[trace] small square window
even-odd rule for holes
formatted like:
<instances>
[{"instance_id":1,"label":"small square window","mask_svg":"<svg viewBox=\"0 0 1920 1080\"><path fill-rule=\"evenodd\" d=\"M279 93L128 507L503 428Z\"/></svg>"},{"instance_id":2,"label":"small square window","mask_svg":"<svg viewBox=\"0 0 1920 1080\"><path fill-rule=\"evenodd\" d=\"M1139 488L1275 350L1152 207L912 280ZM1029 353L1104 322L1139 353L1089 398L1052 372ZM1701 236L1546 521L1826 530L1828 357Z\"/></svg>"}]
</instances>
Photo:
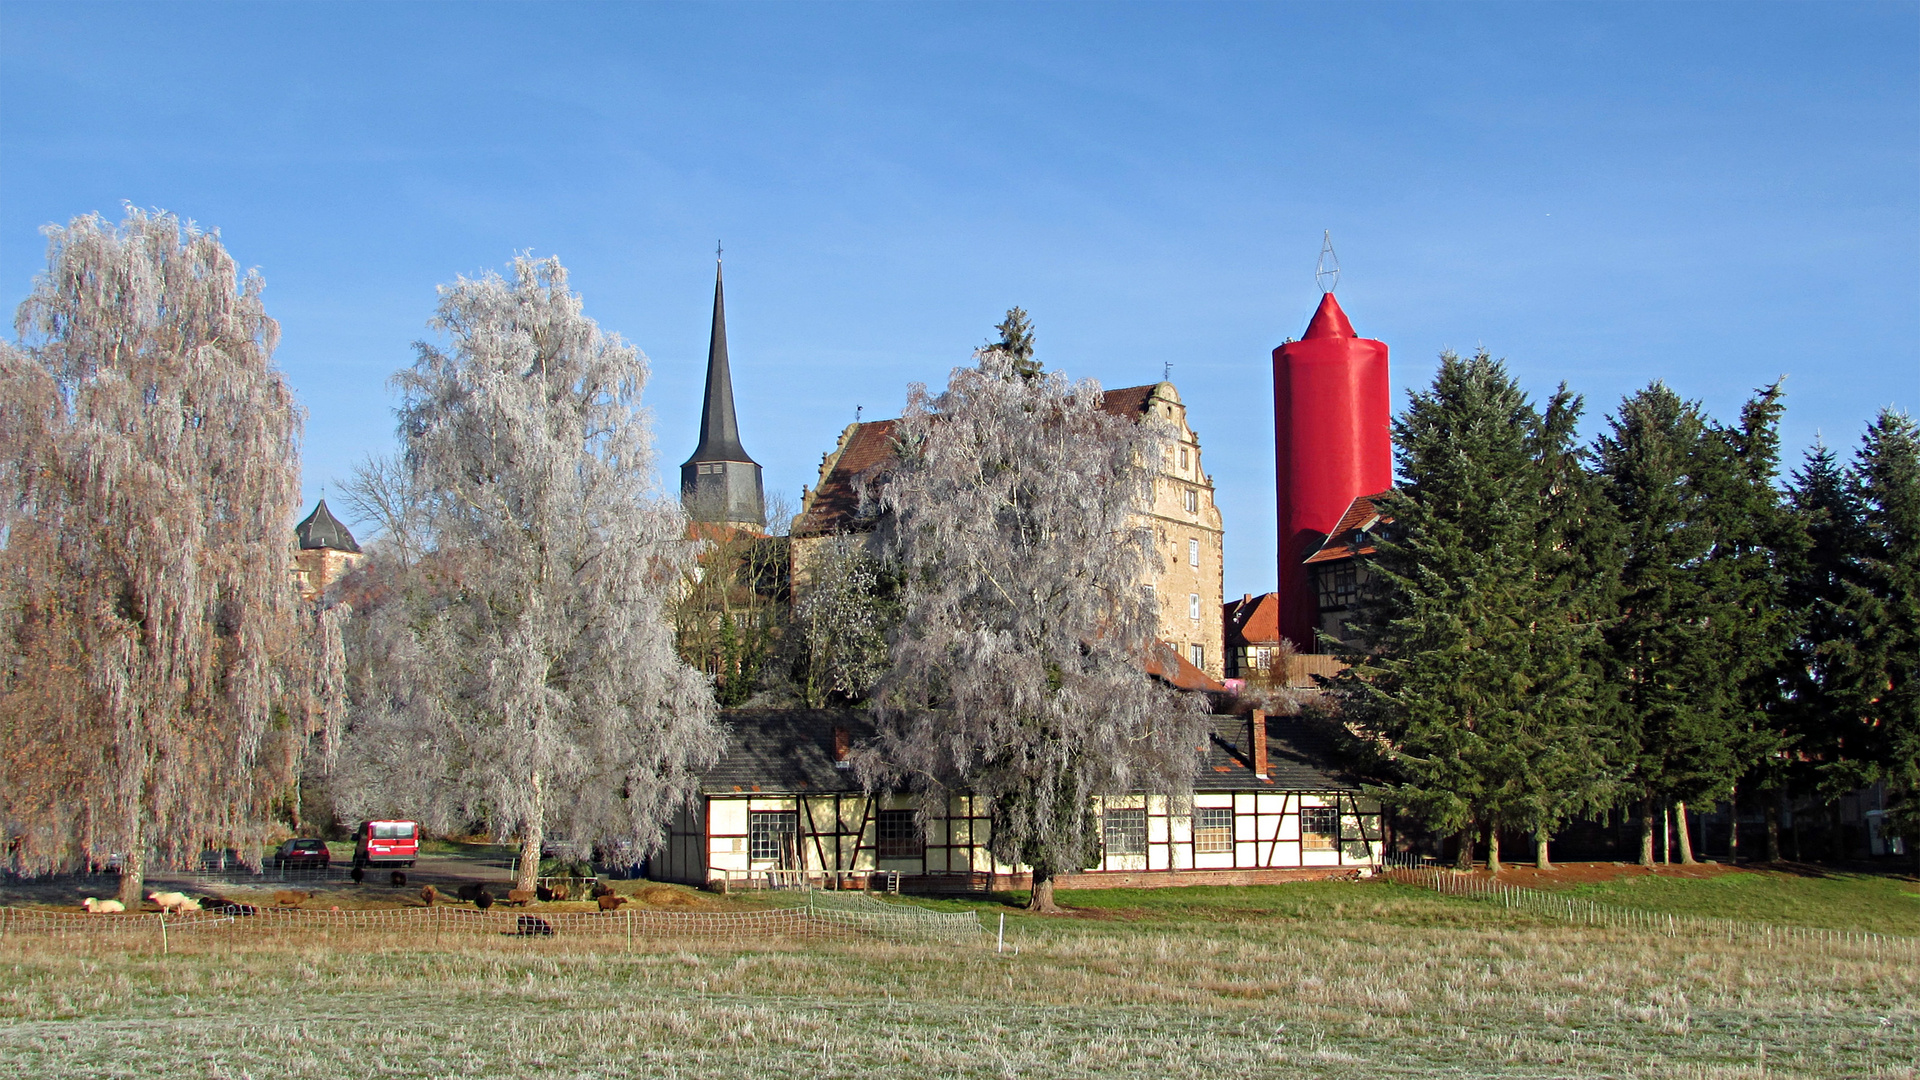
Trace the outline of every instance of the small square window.
<instances>
[{"instance_id":1,"label":"small square window","mask_svg":"<svg viewBox=\"0 0 1920 1080\"><path fill-rule=\"evenodd\" d=\"M1200 595L1196 593L1190 593L1189 598L1189 618L1196 621L1201 618Z\"/></svg>"},{"instance_id":2,"label":"small square window","mask_svg":"<svg viewBox=\"0 0 1920 1080\"><path fill-rule=\"evenodd\" d=\"M1189 451L1185 448L1181 448L1178 453L1179 468L1183 470L1187 469L1189 465Z\"/></svg>"},{"instance_id":3,"label":"small square window","mask_svg":"<svg viewBox=\"0 0 1920 1080\"><path fill-rule=\"evenodd\" d=\"M1194 850L1198 853L1229 853L1233 851L1234 810L1230 808L1196 808L1194 815Z\"/></svg>"},{"instance_id":4,"label":"small square window","mask_svg":"<svg viewBox=\"0 0 1920 1080\"><path fill-rule=\"evenodd\" d=\"M1146 853L1146 813L1144 809L1107 809L1104 815L1104 843L1107 855L1138 855Z\"/></svg>"},{"instance_id":5,"label":"small square window","mask_svg":"<svg viewBox=\"0 0 1920 1080\"><path fill-rule=\"evenodd\" d=\"M1255 667L1261 670L1271 669L1272 664L1272 649L1263 647L1255 649Z\"/></svg>"},{"instance_id":6,"label":"small square window","mask_svg":"<svg viewBox=\"0 0 1920 1080\"><path fill-rule=\"evenodd\" d=\"M756 860L777 860L784 865L791 865L797 856L797 811L774 811L770 812L750 812L749 817L749 856Z\"/></svg>"},{"instance_id":7,"label":"small square window","mask_svg":"<svg viewBox=\"0 0 1920 1080\"><path fill-rule=\"evenodd\" d=\"M1197 568L1200 564L1200 541L1197 539L1190 539L1188 546L1188 557L1189 565Z\"/></svg>"},{"instance_id":8,"label":"small square window","mask_svg":"<svg viewBox=\"0 0 1920 1080\"><path fill-rule=\"evenodd\" d=\"M882 859L912 859L921 857L924 850L923 838L914 810L881 810L877 817L877 856Z\"/></svg>"},{"instance_id":9,"label":"small square window","mask_svg":"<svg viewBox=\"0 0 1920 1080\"><path fill-rule=\"evenodd\" d=\"M1185 493L1185 507L1187 512L1192 513L1197 513L1198 509L1198 495L1196 490L1188 489Z\"/></svg>"},{"instance_id":10,"label":"small square window","mask_svg":"<svg viewBox=\"0 0 1920 1080\"><path fill-rule=\"evenodd\" d=\"M1204 668L1204 646L1200 644L1189 644L1189 658L1191 663L1197 668Z\"/></svg>"},{"instance_id":11,"label":"small square window","mask_svg":"<svg viewBox=\"0 0 1920 1080\"><path fill-rule=\"evenodd\" d=\"M1304 850L1334 850L1338 839L1338 813L1334 807L1303 807L1300 812L1300 830Z\"/></svg>"}]
</instances>

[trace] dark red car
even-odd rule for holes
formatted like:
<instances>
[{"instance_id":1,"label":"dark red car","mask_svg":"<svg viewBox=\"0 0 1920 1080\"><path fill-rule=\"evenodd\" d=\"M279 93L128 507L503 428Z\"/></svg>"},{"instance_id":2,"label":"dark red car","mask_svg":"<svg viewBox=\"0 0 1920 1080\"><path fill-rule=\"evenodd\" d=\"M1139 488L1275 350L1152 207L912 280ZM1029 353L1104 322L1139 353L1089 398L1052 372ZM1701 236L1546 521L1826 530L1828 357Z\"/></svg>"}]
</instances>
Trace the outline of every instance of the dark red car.
<instances>
[{"instance_id":1,"label":"dark red car","mask_svg":"<svg viewBox=\"0 0 1920 1080\"><path fill-rule=\"evenodd\" d=\"M331 855L324 841L316 839L298 838L283 842L271 858L272 864L279 868L308 867L327 868L330 864Z\"/></svg>"}]
</instances>

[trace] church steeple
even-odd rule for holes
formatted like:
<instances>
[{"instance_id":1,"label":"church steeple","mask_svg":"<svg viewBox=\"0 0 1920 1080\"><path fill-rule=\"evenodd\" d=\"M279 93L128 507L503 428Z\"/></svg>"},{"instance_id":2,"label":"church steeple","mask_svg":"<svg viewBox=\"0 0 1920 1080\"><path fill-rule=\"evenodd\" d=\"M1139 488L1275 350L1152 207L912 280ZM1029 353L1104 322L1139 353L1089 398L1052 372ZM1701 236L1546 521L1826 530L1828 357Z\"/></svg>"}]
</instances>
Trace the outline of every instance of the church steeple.
<instances>
[{"instance_id":1,"label":"church steeple","mask_svg":"<svg viewBox=\"0 0 1920 1080\"><path fill-rule=\"evenodd\" d=\"M682 466L682 500L693 520L762 528L765 522L761 468L746 453L740 442L732 389L726 332L722 273L717 259L713 314L699 442L692 456Z\"/></svg>"}]
</instances>

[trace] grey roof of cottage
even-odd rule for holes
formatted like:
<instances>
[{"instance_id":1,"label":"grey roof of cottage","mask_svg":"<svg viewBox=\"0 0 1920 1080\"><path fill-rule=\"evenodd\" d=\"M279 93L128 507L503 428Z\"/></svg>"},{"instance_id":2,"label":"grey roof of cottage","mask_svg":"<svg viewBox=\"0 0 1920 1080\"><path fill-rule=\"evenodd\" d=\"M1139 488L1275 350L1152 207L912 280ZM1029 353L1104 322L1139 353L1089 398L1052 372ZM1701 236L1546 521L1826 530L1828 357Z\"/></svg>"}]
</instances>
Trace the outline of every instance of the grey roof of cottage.
<instances>
[{"instance_id":1,"label":"grey roof of cottage","mask_svg":"<svg viewBox=\"0 0 1920 1080\"><path fill-rule=\"evenodd\" d=\"M837 768L832 758L835 727L845 728L855 748L875 735L873 721L864 711L831 709L811 710L730 710L721 714L730 731L720 760L701 775L701 789L708 794L856 793L864 790L851 769ZM1334 733L1318 724L1295 717L1268 717L1268 776L1263 781L1252 772L1249 716L1211 716L1207 743L1199 749L1194 785L1195 791L1359 791L1357 780L1339 767Z\"/></svg>"},{"instance_id":2,"label":"grey roof of cottage","mask_svg":"<svg viewBox=\"0 0 1920 1080\"><path fill-rule=\"evenodd\" d=\"M312 513L297 525L295 531L299 549L330 549L358 554L361 550L348 529L331 514L323 497Z\"/></svg>"},{"instance_id":3,"label":"grey roof of cottage","mask_svg":"<svg viewBox=\"0 0 1920 1080\"><path fill-rule=\"evenodd\" d=\"M701 775L701 788L708 793L745 792L858 792L864 789L851 769L838 768L832 757L835 727L844 727L855 745L874 737L874 725L866 712L834 709L743 709L723 712L721 718L728 727L726 745L718 762Z\"/></svg>"}]
</instances>

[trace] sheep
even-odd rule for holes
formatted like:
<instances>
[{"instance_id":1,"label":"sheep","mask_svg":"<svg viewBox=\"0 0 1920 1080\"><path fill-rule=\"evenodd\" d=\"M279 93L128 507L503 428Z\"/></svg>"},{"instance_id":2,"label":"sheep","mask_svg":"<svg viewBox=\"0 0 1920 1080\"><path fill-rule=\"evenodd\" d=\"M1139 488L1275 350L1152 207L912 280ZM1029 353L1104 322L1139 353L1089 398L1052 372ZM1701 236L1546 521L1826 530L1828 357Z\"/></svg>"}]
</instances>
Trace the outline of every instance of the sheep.
<instances>
[{"instance_id":1,"label":"sheep","mask_svg":"<svg viewBox=\"0 0 1920 1080\"><path fill-rule=\"evenodd\" d=\"M507 903L519 905L524 905L535 900L538 896L539 890L525 890L516 888L509 891L507 895Z\"/></svg>"},{"instance_id":2,"label":"sheep","mask_svg":"<svg viewBox=\"0 0 1920 1080\"><path fill-rule=\"evenodd\" d=\"M350 878L356 883L360 883L364 881L365 877L365 872L363 867L356 865L350 871Z\"/></svg>"},{"instance_id":3,"label":"sheep","mask_svg":"<svg viewBox=\"0 0 1920 1080\"><path fill-rule=\"evenodd\" d=\"M407 883L407 876L403 871L395 870L390 873L390 883L393 888L404 888Z\"/></svg>"},{"instance_id":4,"label":"sheep","mask_svg":"<svg viewBox=\"0 0 1920 1080\"><path fill-rule=\"evenodd\" d=\"M126 910L123 903L114 899L100 900L92 897L88 897L83 900L82 906L88 912L97 914L112 913L122 913Z\"/></svg>"},{"instance_id":5,"label":"sheep","mask_svg":"<svg viewBox=\"0 0 1920 1080\"><path fill-rule=\"evenodd\" d=\"M614 911L624 904L628 902L628 898L609 891L597 897L597 902L601 911L606 912Z\"/></svg>"},{"instance_id":6,"label":"sheep","mask_svg":"<svg viewBox=\"0 0 1920 1080\"><path fill-rule=\"evenodd\" d=\"M483 885L478 892L474 900L475 906L482 911L488 910L494 904L494 897Z\"/></svg>"},{"instance_id":7,"label":"sheep","mask_svg":"<svg viewBox=\"0 0 1920 1080\"><path fill-rule=\"evenodd\" d=\"M596 882L591 891L592 898L597 899L615 894L613 888L603 882Z\"/></svg>"},{"instance_id":8,"label":"sheep","mask_svg":"<svg viewBox=\"0 0 1920 1080\"><path fill-rule=\"evenodd\" d=\"M181 892L149 892L148 899L156 904L163 912L176 913L184 913L202 910L198 901Z\"/></svg>"},{"instance_id":9,"label":"sheep","mask_svg":"<svg viewBox=\"0 0 1920 1080\"><path fill-rule=\"evenodd\" d=\"M299 906L306 901L312 899L314 894L310 892L301 890L279 890L274 893L275 903L284 906Z\"/></svg>"},{"instance_id":10,"label":"sheep","mask_svg":"<svg viewBox=\"0 0 1920 1080\"><path fill-rule=\"evenodd\" d=\"M545 920L532 915L523 914L517 918L517 929L513 932L513 936L551 936L555 933L553 926Z\"/></svg>"},{"instance_id":11,"label":"sheep","mask_svg":"<svg viewBox=\"0 0 1920 1080\"><path fill-rule=\"evenodd\" d=\"M421 888L420 895L425 906L432 907L435 903L439 895L438 891L433 885L429 884Z\"/></svg>"}]
</instances>

